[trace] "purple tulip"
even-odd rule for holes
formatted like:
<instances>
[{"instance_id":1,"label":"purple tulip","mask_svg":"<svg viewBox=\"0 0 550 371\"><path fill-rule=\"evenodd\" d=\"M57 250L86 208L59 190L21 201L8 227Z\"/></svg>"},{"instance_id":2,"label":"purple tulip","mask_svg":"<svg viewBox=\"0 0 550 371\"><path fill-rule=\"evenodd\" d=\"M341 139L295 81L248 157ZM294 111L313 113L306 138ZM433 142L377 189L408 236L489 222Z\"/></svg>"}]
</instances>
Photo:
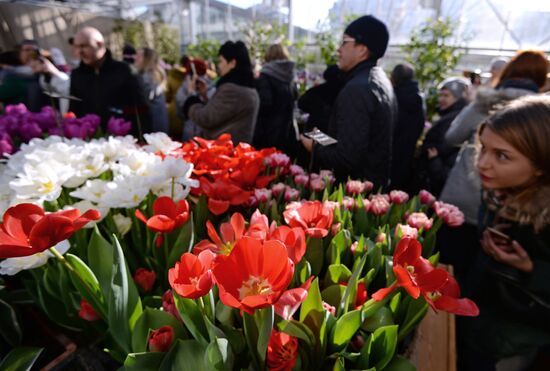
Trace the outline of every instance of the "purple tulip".
<instances>
[{"instance_id":1,"label":"purple tulip","mask_svg":"<svg viewBox=\"0 0 550 371\"><path fill-rule=\"evenodd\" d=\"M132 123L123 119L119 119L112 117L111 117L108 122L107 127L107 131L113 135L118 136L122 136L126 135L130 131Z\"/></svg>"},{"instance_id":2,"label":"purple tulip","mask_svg":"<svg viewBox=\"0 0 550 371\"><path fill-rule=\"evenodd\" d=\"M60 128L56 126L57 127L53 127L47 130L48 134L48 135L53 136L63 136L64 133L62 128Z\"/></svg>"},{"instance_id":3,"label":"purple tulip","mask_svg":"<svg viewBox=\"0 0 550 371\"><path fill-rule=\"evenodd\" d=\"M12 154L14 149L13 147L13 143L11 138L8 133L4 133L0 135L0 153L3 157L7 154Z\"/></svg>"},{"instance_id":4,"label":"purple tulip","mask_svg":"<svg viewBox=\"0 0 550 371\"><path fill-rule=\"evenodd\" d=\"M92 136L94 135L98 128L101 122L101 121L100 117L94 114L88 114L79 119L85 127L86 125L87 131L87 135L91 137Z\"/></svg>"},{"instance_id":5,"label":"purple tulip","mask_svg":"<svg viewBox=\"0 0 550 371\"><path fill-rule=\"evenodd\" d=\"M21 103L20 104L14 105L10 105L6 106L5 111L6 114L9 115L22 115L27 113L28 111L25 105Z\"/></svg>"},{"instance_id":6,"label":"purple tulip","mask_svg":"<svg viewBox=\"0 0 550 371\"><path fill-rule=\"evenodd\" d=\"M70 139L77 138L84 139L87 137L88 133L88 128L86 125L82 125L78 120L74 120L72 119L70 120L75 122L67 122L65 123L63 128L64 134L65 137Z\"/></svg>"},{"instance_id":7,"label":"purple tulip","mask_svg":"<svg viewBox=\"0 0 550 371\"><path fill-rule=\"evenodd\" d=\"M36 122L32 121L24 121L19 128L18 132L23 142L27 142L34 138L39 137L43 134L42 130L38 124Z\"/></svg>"}]
</instances>

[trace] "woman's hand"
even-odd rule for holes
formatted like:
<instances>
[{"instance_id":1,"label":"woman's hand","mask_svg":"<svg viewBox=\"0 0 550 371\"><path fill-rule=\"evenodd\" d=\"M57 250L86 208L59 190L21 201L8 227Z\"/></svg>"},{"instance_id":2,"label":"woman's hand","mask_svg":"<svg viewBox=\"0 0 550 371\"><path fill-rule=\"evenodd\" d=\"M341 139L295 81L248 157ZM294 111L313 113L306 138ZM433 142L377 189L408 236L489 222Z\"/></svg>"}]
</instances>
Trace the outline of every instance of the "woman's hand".
<instances>
[{"instance_id":1,"label":"woman's hand","mask_svg":"<svg viewBox=\"0 0 550 371\"><path fill-rule=\"evenodd\" d=\"M196 80L196 87L198 91L199 94L203 100L207 100L207 91L208 89L207 82L203 79L199 77Z\"/></svg>"},{"instance_id":2,"label":"woman's hand","mask_svg":"<svg viewBox=\"0 0 550 371\"><path fill-rule=\"evenodd\" d=\"M517 241L512 241L507 244L497 244L488 230L485 230L482 235L481 245L486 254L490 256L495 260L499 262L513 267L524 272L529 273L533 271L533 262L523 247Z\"/></svg>"},{"instance_id":3,"label":"woman's hand","mask_svg":"<svg viewBox=\"0 0 550 371\"><path fill-rule=\"evenodd\" d=\"M432 159L438 156L438 152L437 148L433 147L427 149L427 153L428 159Z\"/></svg>"}]
</instances>

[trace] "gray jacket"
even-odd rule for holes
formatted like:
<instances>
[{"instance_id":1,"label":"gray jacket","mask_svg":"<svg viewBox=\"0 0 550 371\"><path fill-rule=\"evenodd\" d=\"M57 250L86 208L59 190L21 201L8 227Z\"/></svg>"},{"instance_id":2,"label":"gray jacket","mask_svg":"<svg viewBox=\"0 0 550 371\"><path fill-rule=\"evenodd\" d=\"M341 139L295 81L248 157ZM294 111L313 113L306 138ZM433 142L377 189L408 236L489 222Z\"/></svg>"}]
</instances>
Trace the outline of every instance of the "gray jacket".
<instances>
[{"instance_id":1,"label":"gray jacket","mask_svg":"<svg viewBox=\"0 0 550 371\"><path fill-rule=\"evenodd\" d=\"M491 89L480 89L477 94L475 100L462 110L460 114L455 118L445 135L445 139L450 145L461 146L456 162L448 177L440 197L442 201L456 205L464 213L466 223L477 226L478 213L481 202L481 186L479 176L475 164L476 149L475 144L478 127L498 105L502 104L525 95L534 94L532 91L518 88L504 88L499 90Z\"/></svg>"},{"instance_id":2,"label":"gray jacket","mask_svg":"<svg viewBox=\"0 0 550 371\"><path fill-rule=\"evenodd\" d=\"M234 144L241 142L251 143L258 112L259 108L259 98L256 89L243 86L229 82L220 85L213 96L206 105L194 104L189 108L188 116L192 121L203 129L205 139L214 139L224 133L228 133L232 135L232 139Z\"/></svg>"}]
</instances>

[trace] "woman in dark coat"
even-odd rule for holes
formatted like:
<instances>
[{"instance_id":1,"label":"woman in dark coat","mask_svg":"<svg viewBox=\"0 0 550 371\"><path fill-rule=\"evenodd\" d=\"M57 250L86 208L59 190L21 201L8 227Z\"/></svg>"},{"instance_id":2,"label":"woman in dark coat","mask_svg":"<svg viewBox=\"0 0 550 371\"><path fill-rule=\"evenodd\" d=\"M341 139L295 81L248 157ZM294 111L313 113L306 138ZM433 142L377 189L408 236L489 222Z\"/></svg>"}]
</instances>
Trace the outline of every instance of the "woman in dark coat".
<instances>
[{"instance_id":1,"label":"woman in dark coat","mask_svg":"<svg viewBox=\"0 0 550 371\"><path fill-rule=\"evenodd\" d=\"M287 50L281 44L273 44L266 51L265 60L266 64L262 68L259 77L256 82L260 101L260 107L253 140L253 144L257 149L272 147L276 147L292 157L296 155L297 145L297 135L293 119L294 103L297 98L297 90L294 80L294 62L290 61Z\"/></svg>"},{"instance_id":2,"label":"woman in dark coat","mask_svg":"<svg viewBox=\"0 0 550 371\"><path fill-rule=\"evenodd\" d=\"M421 150L420 165L421 187L428 190L437 197L441 192L450 171L454 165L459 148L448 144L445 140L445 134L449 128L454 119L467 104L466 98L470 84L465 78L448 78L441 83L439 87L438 98L439 105L438 110L440 117L426 134Z\"/></svg>"},{"instance_id":3,"label":"woman in dark coat","mask_svg":"<svg viewBox=\"0 0 550 371\"><path fill-rule=\"evenodd\" d=\"M242 41L233 42L229 40L220 47L218 68L221 76L217 83L214 95L209 99L207 95L207 83L195 75L189 82L188 91L193 92L198 90L198 95L192 95L185 101L183 109L185 116L202 128L205 139L214 139L225 132L232 135L233 144L241 142L251 143L259 107L259 98L255 86L251 63L247 48Z\"/></svg>"}]
</instances>

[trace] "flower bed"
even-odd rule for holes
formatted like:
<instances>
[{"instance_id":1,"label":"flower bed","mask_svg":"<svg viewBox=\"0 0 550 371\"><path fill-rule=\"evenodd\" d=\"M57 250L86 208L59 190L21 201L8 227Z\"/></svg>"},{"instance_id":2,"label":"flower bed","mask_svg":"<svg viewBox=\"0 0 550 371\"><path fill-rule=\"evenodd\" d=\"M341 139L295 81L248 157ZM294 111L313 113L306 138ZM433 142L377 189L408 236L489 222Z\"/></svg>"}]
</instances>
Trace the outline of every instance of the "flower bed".
<instances>
[{"instance_id":1,"label":"flower bed","mask_svg":"<svg viewBox=\"0 0 550 371\"><path fill-rule=\"evenodd\" d=\"M127 369L277 369L345 369L410 370L413 365L396 351L425 315L429 307L461 315L477 315L477 306L461 295L453 276L437 266L437 255L433 255L437 230L444 222L452 226L461 225L464 216L453 206L435 200L427 191L411 198L403 192L374 193L371 183L351 180L344 184L335 183L332 173L308 174L274 149L258 151L245 143L234 147L227 135L210 142L200 138L181 144L159 133L144 136L148 144L139 147L132 137L112 137L87 141L55 137L32 140L9 159L2 174L2 210L5 210L0 232L0 271L23 283L35 302L54 323L72 330L96 333L104 349Z\"/></svg>"}]
</instances>

